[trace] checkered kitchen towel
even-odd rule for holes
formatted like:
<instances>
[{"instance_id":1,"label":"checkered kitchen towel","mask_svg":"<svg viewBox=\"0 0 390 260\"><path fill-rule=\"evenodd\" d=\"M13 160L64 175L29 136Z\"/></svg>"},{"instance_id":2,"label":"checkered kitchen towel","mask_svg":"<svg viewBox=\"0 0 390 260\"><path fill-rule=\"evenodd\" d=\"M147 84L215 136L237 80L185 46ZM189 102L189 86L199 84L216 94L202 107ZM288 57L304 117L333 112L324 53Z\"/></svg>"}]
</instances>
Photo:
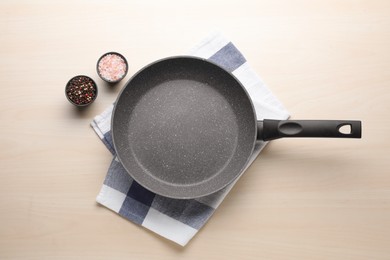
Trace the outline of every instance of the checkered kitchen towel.
<instances>
[{"instance_id":1,"label":"checkered kitchen towel","mask_svg":"<svg viewBox=\"0 0 390 260\"><path fill-rule=\"evenodd\" d=\"M208 220L233 186L234 183L220 191L202 198L182 200L163 197L155 194L136 183L125 170L115 155L115 151L112 142L110 130L111 115L113 108L113 104L101 114L95 117L91 125L102 141L114 156L103 185L97 198L97 202L112 210L125 218L183 246L187 243ZM245 87L252 99L259 120L266 118L279 119L287 119L289 115L282 105L270 91L251 68L244 57L230 41L218 33L213 33L190 50L188 54L208 59L220 65L235 75ZM250 162L250 165L267 143L258 141Z\"/></svg>"}]
</instances>

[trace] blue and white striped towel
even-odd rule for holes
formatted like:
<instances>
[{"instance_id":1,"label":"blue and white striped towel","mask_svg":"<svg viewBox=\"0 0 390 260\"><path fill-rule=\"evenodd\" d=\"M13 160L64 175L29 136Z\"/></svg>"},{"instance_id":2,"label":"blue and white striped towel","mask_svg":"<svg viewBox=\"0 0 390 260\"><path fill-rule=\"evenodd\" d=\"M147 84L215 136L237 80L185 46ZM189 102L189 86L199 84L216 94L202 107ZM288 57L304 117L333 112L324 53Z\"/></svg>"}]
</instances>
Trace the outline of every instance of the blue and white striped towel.
<instances>
[{"instance_id":1,"label":"blue and white striped towel","mask_svg":"<svg viewBox=\"0 0 390 260\"><path fill-rule=\"evenodd\" d=\"M208 220L234 185L233 183L219 192L197 199L180 200L163 197L155 194L144 188L134 181L126 171L116 157L110 133L110 125L113 106L109 106L102 114L95 117L91 125L100 138L114 156L103 185L97 197L96 201L129 220L183 246L187 244L189 241ZM233 44L219 33L213 33L189 51L188 54L208 59L220 65L235 75L245 87L252 99L259 120L266 118L281 119L286 119L290 116L283 106L265 85L249 65L244 57ZM258 141L248 167L259 154L267 143Z\"/></svg>"}]
</instances>

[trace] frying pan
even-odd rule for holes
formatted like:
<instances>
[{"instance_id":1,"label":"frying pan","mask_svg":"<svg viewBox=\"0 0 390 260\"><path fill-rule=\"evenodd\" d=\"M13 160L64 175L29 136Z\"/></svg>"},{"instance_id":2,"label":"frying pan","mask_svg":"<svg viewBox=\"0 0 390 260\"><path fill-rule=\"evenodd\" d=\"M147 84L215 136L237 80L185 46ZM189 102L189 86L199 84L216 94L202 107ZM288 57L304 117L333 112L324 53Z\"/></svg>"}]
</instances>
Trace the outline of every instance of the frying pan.
<instances>
[{"instance_id":1,"label":"frying pan","mask_svg":"<svg viewBox=\"0 0 390 260\"><path fill-rule=\"evenodd\" d=\"M318 137L361 138L361 121L321 120L269 120L257 121L255 111L250 98L245 89L233 75L217 65L204 59L187 56L177 56L159 60L143 68L128 81L119 95L114 107L112 119L112 137L117 156L129 174L140 184L154 193L171 198L184 199L200 197L213 193L225 187L237 178L245 168L253 151L257 139L266 141L283 137ZM352 130L346 134L340 132L340 126L349 125Z\"/></svg>"}]
</instances>

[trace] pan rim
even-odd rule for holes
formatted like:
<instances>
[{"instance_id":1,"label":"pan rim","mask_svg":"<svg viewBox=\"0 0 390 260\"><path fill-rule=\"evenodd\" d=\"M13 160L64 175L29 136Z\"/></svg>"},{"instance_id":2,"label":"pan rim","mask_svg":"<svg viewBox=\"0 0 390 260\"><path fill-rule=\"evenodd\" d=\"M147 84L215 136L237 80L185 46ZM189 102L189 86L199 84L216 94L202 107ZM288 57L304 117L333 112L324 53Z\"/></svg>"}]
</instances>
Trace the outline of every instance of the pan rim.
<instances>
[{"instance_id":1,"label":"pan rim","mask_svg":"<svg viewBox=\"0 0 390 260\"><path fill-rule=\"evenodd\" d=\"M255 109L251 98L248 92L238 78L221 66L211 61L201 57L186 55L177 55L163 58L154 61L144 66L135 73L125 84L119 93L115 101L112 113L111 122L111 135L116 156L128 174L139 184L150 191L161 196L177 199L193 199L206 196L217 192L225 188L234 182L236 179L240 177L246 168L251 158L257 139L257 118ZM155 189L146 184L136 176L131 173L131 169L128 169L119 151L114 131L114 122L117 111L117 104L122 95L134 78L136 78L139 74L156 64L174 59L181 59L198 60L212 65L223 71L231 77L241 88L244 91L253 113L254 128L253 135L253 141L249 155L246 160L241 169L227 182L222 185L216 185L207 192L203 192L195 195L188 191L188 192L183 191L177 192L182 189L185 190L189 185L183 185L179 188L172 185L172 188L176 188L176 192L163 192ZM206 180L201 182L206 183Z\"/></svg>"}]
</instances>

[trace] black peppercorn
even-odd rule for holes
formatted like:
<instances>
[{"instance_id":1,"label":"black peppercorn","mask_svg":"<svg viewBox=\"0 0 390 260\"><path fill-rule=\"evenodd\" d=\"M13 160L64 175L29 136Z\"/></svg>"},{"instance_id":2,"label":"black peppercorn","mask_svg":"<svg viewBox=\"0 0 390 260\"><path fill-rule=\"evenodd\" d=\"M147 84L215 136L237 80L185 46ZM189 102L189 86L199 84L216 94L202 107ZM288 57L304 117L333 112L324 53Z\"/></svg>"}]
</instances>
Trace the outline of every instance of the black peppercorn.
<instances>
[{"instance_id":1,"label":"black peppercorn","mask_svg":"<svg viewBox=\"0 0 390 260\"><path fill-rule=\"evenodd\" d=\"M97 95L97 85L89 76L80 75L72 78L68 82L65 89L65 93L69 101L73 104L77 106L85 106L90 104L96 99Z\"/></svg>"}]
</instances>

